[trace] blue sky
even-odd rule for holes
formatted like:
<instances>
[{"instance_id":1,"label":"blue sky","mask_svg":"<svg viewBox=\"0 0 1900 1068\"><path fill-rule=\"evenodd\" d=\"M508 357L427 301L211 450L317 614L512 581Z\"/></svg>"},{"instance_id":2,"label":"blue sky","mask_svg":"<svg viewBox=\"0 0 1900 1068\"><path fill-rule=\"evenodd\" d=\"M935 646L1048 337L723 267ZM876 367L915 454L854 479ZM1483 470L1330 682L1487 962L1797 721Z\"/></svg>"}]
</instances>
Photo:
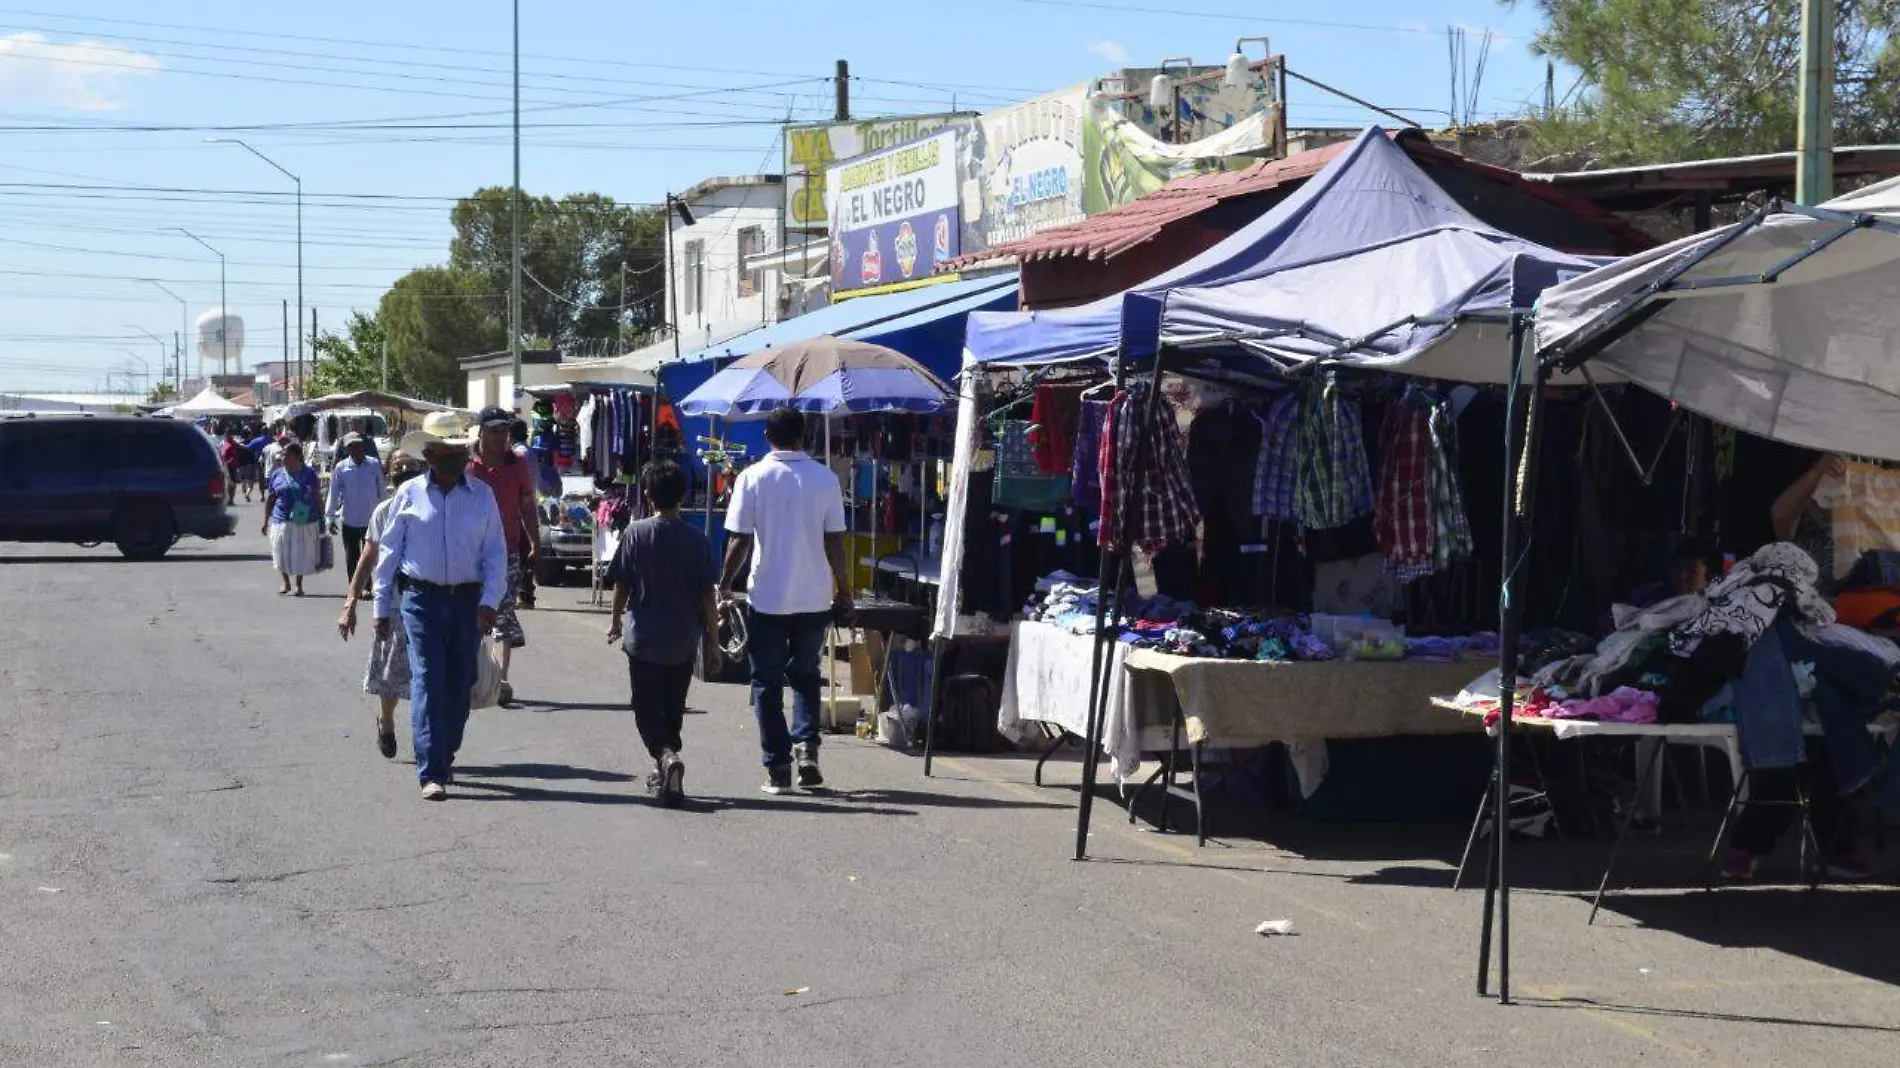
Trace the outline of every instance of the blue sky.
<instances>
[{"instance_id":1,"label":"blue sky","mask_svg":"<svg viewBox=\"0 0 1900 1068\"><path fill-rule=\"evenodd\" d=\"M404 270L445 259L451 198L508 179L510 5L504 0L337 0L315 5L16 0L0 15L0 389L92 390L142 360L158 372L159 344L181 329L181 306L149 278L185 299L191 316L219 304L217 259L177 230L188 229L226 255L229 308L247 321L246 366L283 353L280 301L296 303L291 182L243 149L206 139L238 136L304 179L306 299L326 328L375 301ZM1485 28L1496 30L1476 111L1514 112L1542 96L1543 62L1528 51L1536 20L1533 3L1285 0L1271 5L1231 0L1188 0L1173 14L1156 0L966 0L962 4L727 1L718 5L578 2L523 5L524 188L535 195L590 191L645 203L708 175L776 169L778 120L829 116L833 60L850 59L856 115L990 108L1168 55L1220 63L1238 37L1268 35L1292 68L1387 107L1438 110L1420 121L1440 126L1452 92L1445 26L1467 26L1473 62ZM1297 84L1290 91L1293 124L1353 125L1371 120L1365 111Z\"/></svg>"}]
</instances>

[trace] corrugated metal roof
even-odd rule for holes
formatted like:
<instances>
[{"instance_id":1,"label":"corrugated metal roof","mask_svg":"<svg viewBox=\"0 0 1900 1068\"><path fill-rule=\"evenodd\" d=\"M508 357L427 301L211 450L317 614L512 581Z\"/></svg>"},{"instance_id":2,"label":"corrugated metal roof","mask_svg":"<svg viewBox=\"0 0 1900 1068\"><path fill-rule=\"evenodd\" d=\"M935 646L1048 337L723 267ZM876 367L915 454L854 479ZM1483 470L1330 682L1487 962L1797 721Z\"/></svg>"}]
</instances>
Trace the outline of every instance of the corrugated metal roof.
<instances>
[{"instance_id":1,"label":"corrugated metal roof","mask_svg":"<svg viewBox=\"0 0 1900 1068\"><path fill-rule=\"evenodd\" d=\"M1158 237L1169 226L1197 216L1225 200L1272 191L1284 185L1310 178L1348 148L1351 142L1341 142L1276 160L1260 161L1245 168L1178 179L1137 200L1009 244L997 246L950 261L943 269L952 270L975 263L1014 260L1019 262L1066 257L1107 260ZM1612 213L1574 195L1555 189L1547 182L1532 182L1516 172L1477 161L1434 145L1418 134L1400 131L1390 136L1417 160L1443 163L1481 173L1539 200L1553 203L1632 242L1633 250L1652 246L1654 241Z\"/></svg>"}]
</instances>

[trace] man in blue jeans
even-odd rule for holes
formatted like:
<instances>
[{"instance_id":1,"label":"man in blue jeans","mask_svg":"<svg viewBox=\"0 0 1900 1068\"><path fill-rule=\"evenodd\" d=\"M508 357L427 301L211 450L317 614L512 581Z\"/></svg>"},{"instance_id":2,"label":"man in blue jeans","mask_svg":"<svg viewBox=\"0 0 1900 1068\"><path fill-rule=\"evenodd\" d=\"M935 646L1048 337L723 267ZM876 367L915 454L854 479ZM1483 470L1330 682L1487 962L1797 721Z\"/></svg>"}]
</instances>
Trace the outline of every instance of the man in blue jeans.
<instances>
[{"instance_id":1,"label":"man in blue jeans","mask_svg":"<svg viewBox=\"0 0 1900 1068\"><path fill-rule=\"evenodd\" d=\"M764 432L773 451L737 476L727 513L728 547L719 597L725 601L750 555L748 649L754 711L759 724L768 793L781 794L791 791L795 757L798 785L809 790L825 784L819 765L820 656L827 627L835 615L848 619L852 606L842 540L845 524L841 486L832 471L802 451L806 421L800 412L785 407L769 414ZM783 686L789 681L794 693L793 717L788 729L783 706Z\"/></svg>"},{"instance_id":2,"label":"man in blue jeans","mask_svg":"<svg viewBox=\"0 0 1900 1068\"><path fill-rule=\"evenodd\" d=\"M443 422L432 415L423 430L405 436L400 451L421 457L430 469L428 477L411 479L392 496L376 568L374 585L377 638L387 638L399 609L412 671L412 730L418 776L424 800L443 800L469 714L481 634L491 629L507 585L507 552L493 493L483 482L466 476L470 445L464 437L443 434Z\"/></svg>"}]
</instances>

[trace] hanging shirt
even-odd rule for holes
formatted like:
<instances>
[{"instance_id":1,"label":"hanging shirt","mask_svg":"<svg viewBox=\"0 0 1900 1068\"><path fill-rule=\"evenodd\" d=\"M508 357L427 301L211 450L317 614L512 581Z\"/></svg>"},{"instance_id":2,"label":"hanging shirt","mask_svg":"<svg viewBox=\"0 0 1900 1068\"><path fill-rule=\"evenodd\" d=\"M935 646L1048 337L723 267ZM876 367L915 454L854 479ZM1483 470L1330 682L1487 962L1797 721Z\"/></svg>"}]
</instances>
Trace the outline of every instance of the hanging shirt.
<instances>
[{"instance_id":1,"label":"hanging shirt","mask_svg":"<svg viewBox=\"0 0 1900 1068\"><path fill-rule=\"evenodd\" d=\"M1389 567L1403 583L1430 571L1435 533L1431 485L1432 473L1430 412L1413 403L1401 402L1390 407L1382 434L1382 468L1379 490L1374 512L1374 535Z\"/></svg>"},{"instance_id":2,"label":"hanging shirt","mask_svg":"<svg viewBox=\"0 0 1900 1068\"><path fill-rule=\"evenodd\" d=\"M1036 387L1030 420L1036 427L1033 440L1035 462L1043 472L1058 475L1068 473L1071 468L1081 410L1081 385L1040 384Z\"/></svg>"},{"instance_id":3,"label":"hanging shirt","mask_svg":"<svg viewBox=\"0 0 1900 1068\"><path fill-rule=\"evenodd\" d=\"M1103 426L1108 412L1108 402L1083 399L1080 404L1076 436L1072 447L1071 478L1072 496L1077 505L1098 513L1101 505L1101 450L1103 438Z\"/></svg>"},{"instance_id":4,"label":"hanging shirt","mask_svg":"<svg viewBox=\"0 0 1900 1068\"><path fill-rule=\"evenodd\" d=\"M1326 530L1341 527L1373 510L1369 466L1363 442L1359 406L1339 395L1336 381L1330 378L1321 386L1310 391L1303 400L1297 435L1299 458L1295 503L1296 519L1309 530Z\"/></svg>"},{"instance_id":5,"label":"hanging shirt","mask_svg":"<svg viewBox=\"0 0 1900 1068\"><path fill-rule=\"evenodd\" d=\"M1119 547L1124 530L1131 542L1153 550L1168 543L1193 540L1202 519L1194 495L1181 434L1173 408L1165 399L1155 398L1152 417L1144 421L1141 415L1149 406L1144 389L1136 389L1117 399L1119 406L1115 423L1114 450L1120 466L1112 480L1113 497L1103 515L1103 543Z\"/></svg>"},{"instance_id":6,"label":"hanging shirt","mask_svg":"<svg viewBox=\"0 0 1900 1068\"><path fill-rule=\"evenodd\" d=\"M1264 413L1255 413L1261 427L1261 445L1255 465L1253 513L1261 517L1291 521L1295 520L1295 496L1298 479L1297 433L1301 401L1297 392L1290 391L1274 401Z\"/></svg>"}]
</instances>

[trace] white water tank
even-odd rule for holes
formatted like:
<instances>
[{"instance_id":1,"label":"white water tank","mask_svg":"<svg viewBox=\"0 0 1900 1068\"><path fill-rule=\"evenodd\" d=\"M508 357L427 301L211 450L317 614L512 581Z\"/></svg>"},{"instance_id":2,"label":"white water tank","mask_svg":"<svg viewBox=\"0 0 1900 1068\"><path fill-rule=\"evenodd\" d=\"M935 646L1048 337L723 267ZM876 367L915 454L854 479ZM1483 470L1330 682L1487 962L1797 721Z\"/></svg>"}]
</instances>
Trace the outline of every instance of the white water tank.
<instances>
[{"instance_id":1,"label":"white water tank","mask_svg":"<svg viewBox=\"0 0 1900 1068\"><path fill-rule=\"evenodd\" d=\"M199 355L204 366L217 366L220 373L227 373L230 367L242 367L242 354L245 337L244 324L242 318L216 309L208 309L197 318L196 325Z\"/></svg>"}]
</instances>

